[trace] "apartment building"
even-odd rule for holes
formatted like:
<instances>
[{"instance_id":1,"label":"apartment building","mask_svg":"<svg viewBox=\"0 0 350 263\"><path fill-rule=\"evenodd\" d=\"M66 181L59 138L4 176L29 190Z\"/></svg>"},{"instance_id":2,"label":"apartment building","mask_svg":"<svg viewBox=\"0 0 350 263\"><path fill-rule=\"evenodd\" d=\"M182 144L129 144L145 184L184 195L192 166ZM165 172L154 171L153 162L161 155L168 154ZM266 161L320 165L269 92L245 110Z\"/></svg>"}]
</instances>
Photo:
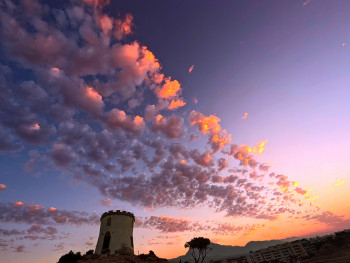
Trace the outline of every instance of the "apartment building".
<instances>
[{"instance_id":1,"label":"apartment building","mask_svg":"<svg viewBox=\"0 0 350 263\"><path fill-rule=\"evenodd\" d=\"M248 256L248 262L252 263L275 262L287 262L285 263L293 262L297 262L297 261L308 257L314 253L315 249L311 242L307 240L299 240L295 241L268 247L268 248L257 250L259 251L250 252Z\"/></svg>"}]
</instances>

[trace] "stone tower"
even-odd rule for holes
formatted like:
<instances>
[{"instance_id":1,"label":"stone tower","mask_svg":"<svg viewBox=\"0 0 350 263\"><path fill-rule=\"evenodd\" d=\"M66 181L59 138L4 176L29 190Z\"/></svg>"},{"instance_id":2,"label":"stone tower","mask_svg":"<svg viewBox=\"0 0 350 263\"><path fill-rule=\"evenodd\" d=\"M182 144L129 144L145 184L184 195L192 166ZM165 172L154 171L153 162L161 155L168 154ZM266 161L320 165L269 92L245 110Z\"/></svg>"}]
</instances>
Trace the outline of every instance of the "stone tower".
<instances>
[{"instance_id":1,"label":"stone tower","mask_svg":"<svg viewBox=\"0 0 350 263\"><path fill-rule=\"evenodd\" d=\"M102 214L100 221L100 231L95 251L95 254L115 254L117 250L122 249L120 248L124 247L128 248L134 251L133 236L133 229L135 218L133 214L129 212L119 210L115 211L111 210Z\"/></svg>"}]
</instances>

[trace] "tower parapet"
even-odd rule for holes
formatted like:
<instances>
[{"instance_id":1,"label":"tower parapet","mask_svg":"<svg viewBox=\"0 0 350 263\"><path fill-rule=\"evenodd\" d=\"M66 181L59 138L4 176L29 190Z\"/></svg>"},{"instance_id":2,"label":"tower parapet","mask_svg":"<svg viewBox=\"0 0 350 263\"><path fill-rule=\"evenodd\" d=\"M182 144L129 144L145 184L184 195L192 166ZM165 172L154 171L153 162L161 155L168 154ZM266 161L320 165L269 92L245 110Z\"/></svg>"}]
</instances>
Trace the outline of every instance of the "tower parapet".
<instances>
[{"instance_id":1,"label":"tower parapet","mask_svg":"<svg viewBox=\"0 0 350 263\"><path fill-rule=\"evenodd\" d=\"M101 222L103 218L107 216L116 215L123 215L130 216L135 222L135 217L133 213L125 211L117 210L115 211L111 210L107 212L105 212L103 213L100 220Z\"/></svg>"},{"instance_id":2,"label":"tower parapet","mask_svg":"<svg viewBox=\"0 0 350 263\"><path fill-rule=\"evenodd\" d=\"M100 231L95 251L95 254L115 254L119 249L126 248L134 252L133 232L133 228L135 220L135 216L131 212L116 210L117 211L110 210L110 211L103 213L100 220Z\"/></svg>"}]
</instances>

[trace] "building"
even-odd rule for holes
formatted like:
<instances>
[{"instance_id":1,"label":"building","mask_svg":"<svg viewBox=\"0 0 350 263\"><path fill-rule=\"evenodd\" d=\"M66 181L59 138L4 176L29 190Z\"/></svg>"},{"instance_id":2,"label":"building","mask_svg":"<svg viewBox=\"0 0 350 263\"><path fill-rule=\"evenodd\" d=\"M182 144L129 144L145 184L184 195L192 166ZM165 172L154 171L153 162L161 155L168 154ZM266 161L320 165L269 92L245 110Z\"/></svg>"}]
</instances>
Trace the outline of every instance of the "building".
<instances>
[{"instance_id":1,"label":"building","mask_svg":"<svg viewBox=\"0 0 350 263\"><path fill-rule=\"evenodd\" d=\"M135 216L129 212L117 210L118 211L114 211L110 211L105 213L101 216L100 222L100 231L95 251L95 254L116 254L118 250L122 249L127 250L134 252L133 232L133 228L135 220Z\"/></svg>"},{"instance_id":2,"label":"building","mask_svg":"<svg viewBox=\"0 0 350 263\"><path fill-rule=\"evenodd\" d=\"M311 256L315 252L315 248L311 242L307 240L296 240L298 241L289 242L281 244L258 250L259 251L250 252L248 256L248 262L252 263L275 262L296 262L302 259Z\"/></svg>"}]
</instances>

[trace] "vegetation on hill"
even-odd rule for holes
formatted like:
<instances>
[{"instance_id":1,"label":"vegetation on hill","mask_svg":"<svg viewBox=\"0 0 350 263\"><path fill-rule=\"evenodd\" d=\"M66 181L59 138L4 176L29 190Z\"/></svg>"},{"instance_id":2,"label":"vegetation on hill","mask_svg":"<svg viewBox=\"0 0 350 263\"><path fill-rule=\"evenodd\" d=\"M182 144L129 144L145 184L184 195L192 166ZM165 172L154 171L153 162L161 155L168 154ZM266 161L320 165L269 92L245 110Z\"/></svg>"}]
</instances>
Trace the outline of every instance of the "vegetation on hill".
<instances>
[{"instance_id":1,"label":"vegetation on hill","mask_svg":"<svg viewBox=\"0 0 350 263\"><path fill-rule=\"evenodd\" d=\"M79 259L83 259L82 258L81 252L74 253L72 250L70 252L64 255L59 259L58 263L76 263Z\"/></svg>"},{"instance_id":2,"label":"vegetation on hill","mask_svg":"<svg viewBox=\"0 0 350 263\"><path fill-rule=\"evenodd\" d=\"M350 230L342 230L344 231L337 232L333 234L322 237L317 237L313 239L314 240L317 251L314 256L303 262L308 263L330 263L328 262L337 263L350 262Z\"/></svg>"},{"instance_id":3,"label":"vegetation on hill","mask_svg":"<svg viewBox=\"0 0 350 263\"><path fill-rule=\"evenodd\" d=\"M109 255L108 254L100 255L93 254L93 250L87 251L85 255L82 256L80 252L75 253L72 251L62 256L58 262L59 263L140 263L144 262L155 263L164 263L168 261L166 259L158 258L151 249L148 254L141 254L137 256L124 249L117 250L117 254Z\"/></svg>"}]
</instances>

